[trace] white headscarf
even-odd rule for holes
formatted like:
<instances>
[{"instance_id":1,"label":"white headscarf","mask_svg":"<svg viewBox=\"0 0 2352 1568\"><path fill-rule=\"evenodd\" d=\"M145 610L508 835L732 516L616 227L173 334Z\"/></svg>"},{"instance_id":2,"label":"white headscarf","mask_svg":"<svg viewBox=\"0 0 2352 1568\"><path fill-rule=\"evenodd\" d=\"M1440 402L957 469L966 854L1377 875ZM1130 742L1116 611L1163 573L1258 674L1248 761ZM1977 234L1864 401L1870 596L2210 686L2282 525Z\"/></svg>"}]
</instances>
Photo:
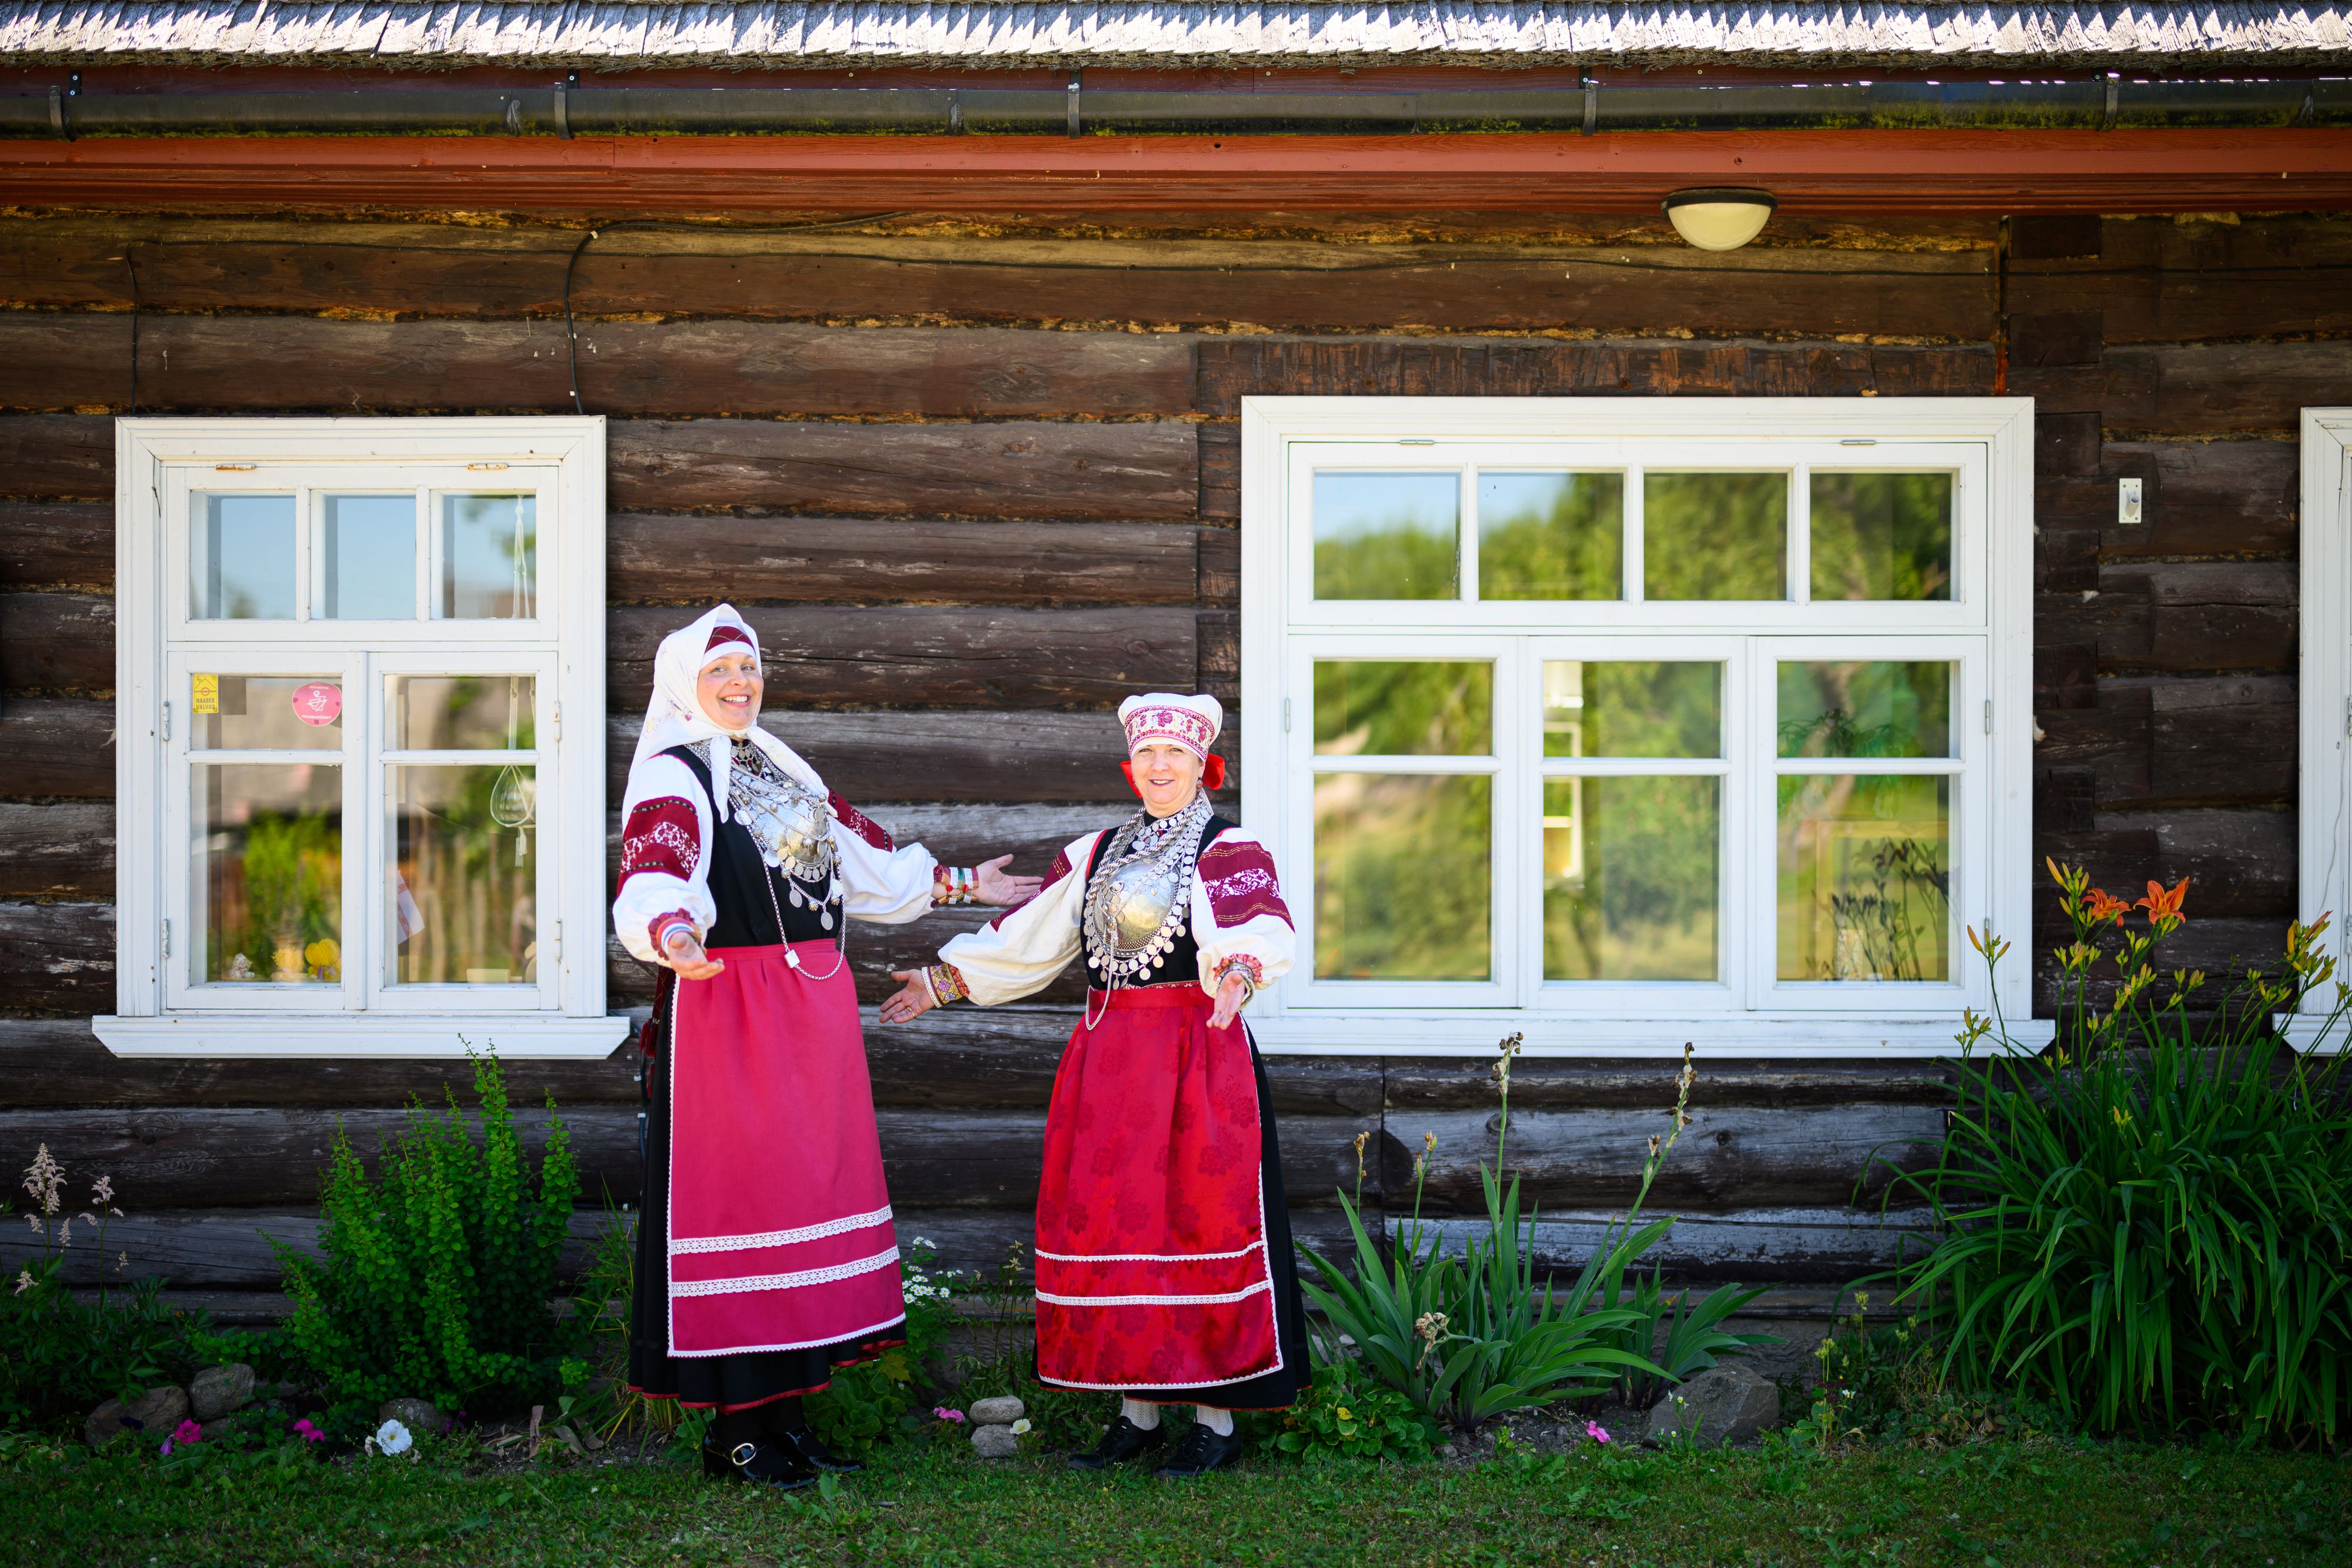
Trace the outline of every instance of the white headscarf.
<instances>
[{"instance_id":1,"label":"white headscarf","mask_svg":"<svg viewBox=\"0 0 2352 1568\"><path fill-rule=\"evenodd\" d=\"M663 640L655 657L652 695L632 763L638 763L680 745L702 744L711 770L713 796L719 821L730 820L730 741L737 735L708 717L698 698L698 678L703 668L745 643L732 639L710 645L712 629L723 625L738 630L756 658L759 653L757 633L730 604L720 604ZM758 726L756 720L745 737L813 793L824 798L828 792L818 774L787 745Z\"/></svg>"}]
</instances>

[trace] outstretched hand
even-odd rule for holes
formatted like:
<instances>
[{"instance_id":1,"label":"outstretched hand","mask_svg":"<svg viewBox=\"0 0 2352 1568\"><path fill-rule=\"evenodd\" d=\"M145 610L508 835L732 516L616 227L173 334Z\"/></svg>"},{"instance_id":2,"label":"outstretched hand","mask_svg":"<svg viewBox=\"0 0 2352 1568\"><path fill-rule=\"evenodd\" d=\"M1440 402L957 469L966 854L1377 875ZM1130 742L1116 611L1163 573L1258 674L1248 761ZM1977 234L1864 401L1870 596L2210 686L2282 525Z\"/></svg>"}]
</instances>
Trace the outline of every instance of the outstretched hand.
<instances>
[{"instance_id":1,"label":"outstretched hand","mask_svg":"<svg viewBox=\"0 0 2352 1568\"><path fill-rule=\"evenodd\" d=\"M977 865L973 894L979 903L996 907L1008 907L1024 903L1036 895L1044 883L1041 877L1007 875L1003 870L1013 857L1009 853Z\"/></svg>"},{"instance_id":2,"label":"outstretched hand","mask_svg":"<svg viewBox=\"0 0 2352 1568\"><path fill-rule=\"evenodd\" d=\"M709 958L698 938L681 925L673 927L665 944L664 955L670 967L683 979L700 980L711 977L724 971L724 962Z\"/></svg>"},{"instance_id":3,"label":"outstretched hand","mask_svg":"<svg viewBox=\"0 0 2352 1568\"><path fill-rule=\"evenodd\" d=\"M920 971L893 971L890 977L902 983L902 988L885 999L878 1009L879 1020L885 1023L898 1023L910 1021L938 1005Z\"/></svg>"}]
</instances>

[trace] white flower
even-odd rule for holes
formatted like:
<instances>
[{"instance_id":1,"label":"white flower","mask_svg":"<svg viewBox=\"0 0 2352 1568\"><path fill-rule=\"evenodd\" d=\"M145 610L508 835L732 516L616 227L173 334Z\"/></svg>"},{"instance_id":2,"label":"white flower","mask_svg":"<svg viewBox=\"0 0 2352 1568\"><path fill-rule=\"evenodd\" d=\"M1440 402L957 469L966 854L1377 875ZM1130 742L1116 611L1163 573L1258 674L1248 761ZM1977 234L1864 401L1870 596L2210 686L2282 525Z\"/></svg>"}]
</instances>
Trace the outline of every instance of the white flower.
<instances>
[{"instance_id":1,"label":"white flower","mask_svg":"<svg viewBox=\"0 0 2352 1568\"><path fill-rule=\"evenodd\" d=\"M1016 1437L1026 1434L1032 1430L1032 1424L1026 1417L1017 1419L1011 1424L1010 1430Z\"/></svg>"},{"instance_id":2,"label":"white flower","mask_svg":"<svg viewBox=\"0 0 2352 1568\"><path fill-rule=\"evenodd\" d=\"M374 1434L373 1441L378 1451L388 1457L395 1457L409 1450L413 1444L413 1437L408 1429L396 1419L386 1419Z\"/></svg>"}]
</instances>

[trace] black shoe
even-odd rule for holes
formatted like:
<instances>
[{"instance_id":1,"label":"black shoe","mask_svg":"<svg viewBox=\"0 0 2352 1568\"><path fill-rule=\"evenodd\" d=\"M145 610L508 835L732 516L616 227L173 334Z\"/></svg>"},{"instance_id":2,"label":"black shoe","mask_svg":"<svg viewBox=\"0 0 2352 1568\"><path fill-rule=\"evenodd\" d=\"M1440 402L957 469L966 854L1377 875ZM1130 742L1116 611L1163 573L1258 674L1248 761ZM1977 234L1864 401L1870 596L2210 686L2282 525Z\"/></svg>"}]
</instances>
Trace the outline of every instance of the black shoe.
<instances>
[{"instance_id":1,"label":"black shoe","mask_svg":"<svg viewBox=\"0 0 2352 1568\"><path fill-rule=\"evenodd\" d=\"M830 1452L812 1431L804 1427L798 1430L768 1433L766 1440L777 1447L788 1449L808 1466L817 1470L856 1474L863 1469L862 1463L840 1458Z\"/></svg>"},{"instance_id":2,"label":"black shoe","mask_svg":"<svg viewBox=\"0 0 2352 1568\"><path fill-rule=\"evenodd\" d=\"M1238 1430L1230 1435L1219 1435L1204 1424L1197 1423L1155 1473L1167 1479L1193 1479L1230 1464L1243 1453L1245 1444Z\"/></svg>"},{"instance_id":3,"label":"black shoe","mask_svg":"<svg viewBox=\"0 0 2352 1568\"><path fill-rule=\"evenodd\" d=\"M767 1441L745 1441L726 1448L705 1442L701 1450L704 1473L709 1478L774 1487L785 1490L797 1490L814 1483L816 1473L793 1451Z\"/></svg>"},{"instance_id":4,"label":"black shoe","mask_svg":"<svg viewBox=\"0 0 2352 1568\"><path fill-rule=\"evenodd\" d=\"M1098 1471L1159 1448L1165 1440L1165 1422L1147 1430L1138 1427L1123 1414L1118 1416L1093 1449L1067 1456L1069 1467L1083 1470Z\"/></svg>"}]
</instances>

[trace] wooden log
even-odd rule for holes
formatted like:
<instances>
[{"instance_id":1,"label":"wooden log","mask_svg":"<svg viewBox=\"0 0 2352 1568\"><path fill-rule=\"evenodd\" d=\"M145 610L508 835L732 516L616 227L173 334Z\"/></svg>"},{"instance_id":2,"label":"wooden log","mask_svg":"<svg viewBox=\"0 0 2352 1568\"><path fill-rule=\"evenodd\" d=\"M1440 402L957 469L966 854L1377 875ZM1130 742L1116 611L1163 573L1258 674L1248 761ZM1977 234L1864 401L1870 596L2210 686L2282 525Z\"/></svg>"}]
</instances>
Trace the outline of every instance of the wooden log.
<instances>
[{"instance_id":1,"label":"wooden log","mask_svg":"<svg viewBox=\"0 0 2352 1568\"><path fill-rule=\"evenodd\" d=\"M115 809L110 802L71 800L42 803L0 802L0 897L111 901L115 891L116 843Z\"/></svg>"},{"instance_id":2,"label":"wooden log","mask_svg":"<svg viewBox=\"0 0 2352 1568\"><path fill-rule=\"evenodd\" d=\"M2042 596L2035 606L2036 642L2091 643L2102 673L2128 674L2287 671L2294 668L2296 658L2298 575L2292 562L2135 562L2100 567L2095 594Z\"/></svg>"},{"instance_id":3,"label":"wooden log","mask_svg":"<svg viewBox=\"0 0 2352 1568\"><path fill-rule=\"evenodd\" d=\"M110 701L9 696L0 703L0 753L10 760L0 790L12 797L112 799L116 793L115 705Z\"/></svg>"},{"instance_id":4,"label":"wooden log","mask_svg":"<svg viewBox=\"0 0 2352 1568\"><path fill-rule=\"evenodd\" d=\"M625 508L742 508L897 515L937 514L1117 520L1189 519L1197 507L1199 462L1192 425L1179 421L1056 423L1028 422L921 424L734 419L617 422L608 429L608 485L613 504Z\"/></svg>"},{"instance_id":5,"label":"wooden log","mask_svg":"<svg viewBox=\"0 0 2352 1568\"><path fill-rule=\"evenodd\" d=\"M15 1108L87 1106L185 1109L205 1106L289 1106L396 1109L414 1097L438 1107L452 1090L464 1106L474 1104L472 1065L462 1060L372 1059L365 1056L288 1059L117 1058L94 1038L86 1018L0 1019L0 1072L12 1083L7 1101ZM508 1093L517 1105L540 1105L552 1094L562 1113L580 1105L606 1104L635 1108L641 1092L635 1077L637 1059L632 1041L602 1060L506 1059L500 1065Z\"/></svg>"},{"instance_id":6,"label":"wooden log","mask_svg":"<svg viewBox=\"0 0 2352 1568\"><path fill-rule=\"evenodd\" d=\"M1120 732L1111 713L940 711L886 712L803 712L769 710L761 722L803 754L834 789L862 807L895 800L941 802L1100 802L1118 806L1113 820L1132 810L1133 793L1117 767L1121 756ZM608 721L608 791L619 800L641 722L637 716L614 715ZM1228 759L1228 800L1240 787L1237 731L1230 720L1216 749Z\"/></svg>"},{"instance_id":7,"label":"wooden log","mask_svg":"<svg viewBox=\"0 0 2352 1568\"><path fill-rule=\"evenodd\" d=\"M1690 1102L1694 1105L1767 1107L1868 1103L1940 1104L1948 1102L1948 1074L1943 1064L1927 1061L1715 1061L1699 1056ZM1663 1111L1674 1104L1679 1062L1668 1061L1570 1061L1522 1060L1513 1067L1511 1092L1514 1110L1625 1109ZM1386 1061L1385 1091L1391 1113L1417 1114L1428 1110L1491 1109L1496 1101L1495 1085L1486 1061L1396 1058Z\"/></svg>"},{"instance_id":8,"label":"wooden log","mask_svg":"<svg viewBox=\"0 0 2352 1568\"><path fill-rule=\"evenodd\" d=\"M1205 527L1198 530L1198 571L1196 595L1201 605L1238 608L1240 597L1241 558L1239 528Z\"/></svg>"},{"instance_id":9,"label":"wooden log","mask_svg":"<svg viewBox=\"0 0 2352 1568\"><path fill-rule=\"evenodd\" d=\"M1671 1229L1641 1257L1642 1268L1658 1267L1676 1281L1813 1281L1839 1284L1925 1252L1933 1245L1933 1210L1915 1208L1891 1211L1825 1207L1750 1207L1726 1213L1644 1210L1640 1220L1671 1219ZM1543 1215L1528 1228L1527 1246L1536 1270L1572 1277L1597 1251L1622 1239L1625 1232L1623 1210L1590 1209ZM1446 1252L1462 1255L1473 1240L1483 1242L1487 1233L1483 1219L1438 1219L1425 1229ZM1391 1234L1403 1233L1408 1224L1391 1216ZM1564 1291L1570 1279L1560 1278L1554 1286Z\"/></svg>"},{"instance_id":10,"label":"wooden log","mask_svg":"<svg viewBox=\"0 0 2352 1568\"><path fill-rule=\"evenodd\" d=\"M112 693L115 674L115 609L112 598L83 593L0 593L0 687L11 691L104 697Z\"/></svg>"},{"instance_id":11,"label":"wooden log","mask_svg":"<svg viewBox=\"0 0 2352 1568\"><path fill-rule=\"evenodd\" d=\"M0 1011L91 1014L112 1010L115 998L115 910L111 904L75 903L36 904L0 901Z\"/></svg>"},{"instance_id":12,"label":"wooden log","mask_svg":"<svg viewBox=\"0 0 2352 1568\"><path fill-rule=\"evenodd\" d=\"M2326 340L2318 341L2109 347L2094 366L2011 370L2009 392L2034 398L2054 411L2095 410L2109 433L2151 435L2239 434L2291 436L2298 428L2301 408L2336 401L2352 375L2352 340Z\"/></svg>"},{"instance_id":13,"label":"wooden log","mask_svg":"<svg viewBox=\"0 0 2352 1568\"><path fill-rule=\"evenodd\" d=\"M2292 555L2296 551L2301 458L2296 442L2267 440L2107 443L2104 458L2117 476L2137 474L2144 477L2144 525L2135 528L2118 524L2112 483L2093 485L2103 505L2086 511L2099 530L2100 554L2109 561L2133 556Z\"/></svg>"},{"instance_id":14,"label":"wooden log","mask_svg":"<svg viewBox=\"0 0 2352 1568\"><path fill-rule=\"evenodd\" d=\"M1227 420L1205 422L1197 426L1200 469L1197 508L1202 519L1238 520L1240 514L1240 447L1238 422Z\"/></svg>"},{"instance_id":15,"label":"wooden log","mask_svg":"<svg viewBox=\"0 0 2352 1568\"><path fill-rule=\"evenodd\" d=\"M2147 810L2171 807L2284 804L2296 789L2296 711L2294 681L2289 677L2137 678L2101 681L2093 709L2038 712L2037 766L2084 767L2091 769L2097 809Z\"/></svg>"},{"instance_id":16,"label":"wooden log","mask_svg":"<svg viewBox=\"0 0 2352 1568\"><path fill-rule=\"evenodd\" d=\"M756 606L744 612L760 634L769 688L797 706L1045 708L1112 708L1128 695L1189 685L1199 672L1195 612L1187 607L1156 606L1042 610L939 606L867 608ZM669 608L621 608L608 612L607 697L615 712L642 714L651 685L653 658L662 637L677 628L681 614Z\"/></svg>"},{"instance_id":17,"label":"wooden log","mask_svg":"<svg viewBox=\"0 0 2352 1568\"><path fill-rule=\"evenodd\" d=\"M1302 340L1271 336L1203 340L1199 348L1199 410L1212 416L1236 416L1241 397L1252 394L1433 396L1556 396L1585 393L1665 395L1986 395L1992 387L1993 358L1990 348L1594 342L1516 340L1456 341L1388 338Z\"/></svg>"},{"instance_id":18,"label":"wooden log","mask_svg":"<svg viewBox=\"0 0 2352 1568\"><path fill-rule=\"evenodd\" d=\"M1037 607L1074 603L1192 604L1199 594L1196 535L1222 538L1224 532L1158 524L972 522L908 519L710 517L623 513L608 519L607 591L616 603L701 604L721 591L733 601L1001 604ZM5 568L5 538L0 538L0 570Z\"/></svg>"},{"instance_id":19,"label":"wooden log","mask_svg":"<svg viewBox=\"0 0 2352 1568\"><path fill-rule=\"evenodd\" d=\"M2158 949L2157 961L2163 978L2158 998L2169 994L2169 972L2175 968L2204 970L2211 978L2203 999L2217 1003L2235 975L2242 975L2247 966L2275 967L2283 954L2290 915L2268 919L2193 918ZM2048 950L2067 937L2053 895L2037 896L2034 987L2035 1017L2057 1017L2061 1001L2059 971ZM2091 1006L2101 1010L2111 1005L2119 979L2112 964L2101 964L2093 970L2090 988Z\"/></svg>"},{"instance_id":20,"label":"wooden log","mask_svg":"<svg viewBox=\"0 0 2352 1568\"><path fill-rule=\"evenodd\" d=\"M0 415L0 495L31 498L111 500L114 487L115 441L112 417L100 414L47 413Z\"/></svg>"},{"instance_id":21,"label":"wooden log","mask_svg":"<svg viewBox=\"0 0 2352 1568\"><path fill-rule=\"evenodd\" d=\"M1542 240L1461 237L1442 245L1267 237L1076 238L1059 235L607 233L578 260L572 302L584 316L657 312L763 318L1247 324L1279 329L1374 329L1406 323L1444 329L1555 328L1979 338L1990 336L1992 248L1975 235L1914 236L1846 224L1833 238L1782 217L1768 244L1720 255L1692 251L1618 222L1549 224ZM131 273L120 257L130 240L143 304L152 310L348 310L449 317L561 316L564 273L578 235L565 229L470 230L365 222L334 226L230 218L211 230L179 220L55 219L0 225L0 299L46 309L128 307Z\"/></svg>"},{"instance_id":22,"label":"wooden log","mask_svg":"<svg viewBox=\"0 0 2352 1568\"><path fill-rule=\"evenodd\" d=\"M1656 1177L1650 1201L1664 1207L1685 1205L1720 1209L1759 1205L1841 1205L1882 1188L1892 1168L1917 1168L1941 1142L1945 1113L1932 1106L1862 1103L1765 1108L1699 1106ZM1514 1110L1506 1149L1507 1172L1523 1177L1525 1197L1547 1207L1596 1207L1630 1201L1636 1191L1650 1137L1672 1131L1666 1110ZM1435 1135L1423 1198L1430 1212L1483 1212L1479 1164L1496 1161L1496 1111L1483 1109L1391 1111L1384 1122L1382 1178L1392 1207L1412 1191L1412 1163L1427 1134Z\"/></svg>"},{"instance_id":23,"label":"wooden log","mask_svg":"<svg viewBox=\"0 0 2352 1568\"><path fill-rule=\"evenodd\" d=\"M2294 813L2284 810L2172 810L2101 813L2089 832L2036 833L2036 853L2084 866L2096 884L2135 899L2151 879L2170 886L2186 877L2189 883L2187 909L2193 919L2225 916L2284 919L2295 915L2297 888L2296 831Z\"/></svg>"},{"instance_id":24,"label":"wooden log","mask_svg":"<svg viewBox=\"0 0 2352 1568\"><path fill-rule=\"evenodd\" d=\"M728 319L580 321L577 351L580 397L590 410L621 415L770 413L947 417L1181 413L1192 393L1192 340L1177 335L962 328L861 328ZM251 413L571 412L571 360L561 318L502 321L148 315L141 325L137 392L147 413L219 409L229 388L235 408ZM131 394L128 319L118 314L0 311L0 355L19 371L4 383L5 407L45 410L128 409Z\"/></svg>"},{"instance_id":25,"label":"wooden log","mask_svg":"<svg viewBox=\"0 0 2352 1568\"><path fill-rule=\"evenodd\" d=\"M115 575L113 508L110 505L69 502L0 502L0 589L77 589L110 593Z\"/></svg>"},{"instance_id":26,"label":"wooden log","mask_svg":"<svg viewBox=\"0 0 2352 1568\"><path fill-rule=\"evenodd\" d=\"M2012 243L2008 287L2013 306L2021 310L2063 308L2096 311L2107 343L2181 342L2246 338L2342 335L2352 331L2352 231L2338 214L2275 214L2225 224L2109 220L2089 256L2069 260L2021 259Z\"/></svg>"}]
</instances>

